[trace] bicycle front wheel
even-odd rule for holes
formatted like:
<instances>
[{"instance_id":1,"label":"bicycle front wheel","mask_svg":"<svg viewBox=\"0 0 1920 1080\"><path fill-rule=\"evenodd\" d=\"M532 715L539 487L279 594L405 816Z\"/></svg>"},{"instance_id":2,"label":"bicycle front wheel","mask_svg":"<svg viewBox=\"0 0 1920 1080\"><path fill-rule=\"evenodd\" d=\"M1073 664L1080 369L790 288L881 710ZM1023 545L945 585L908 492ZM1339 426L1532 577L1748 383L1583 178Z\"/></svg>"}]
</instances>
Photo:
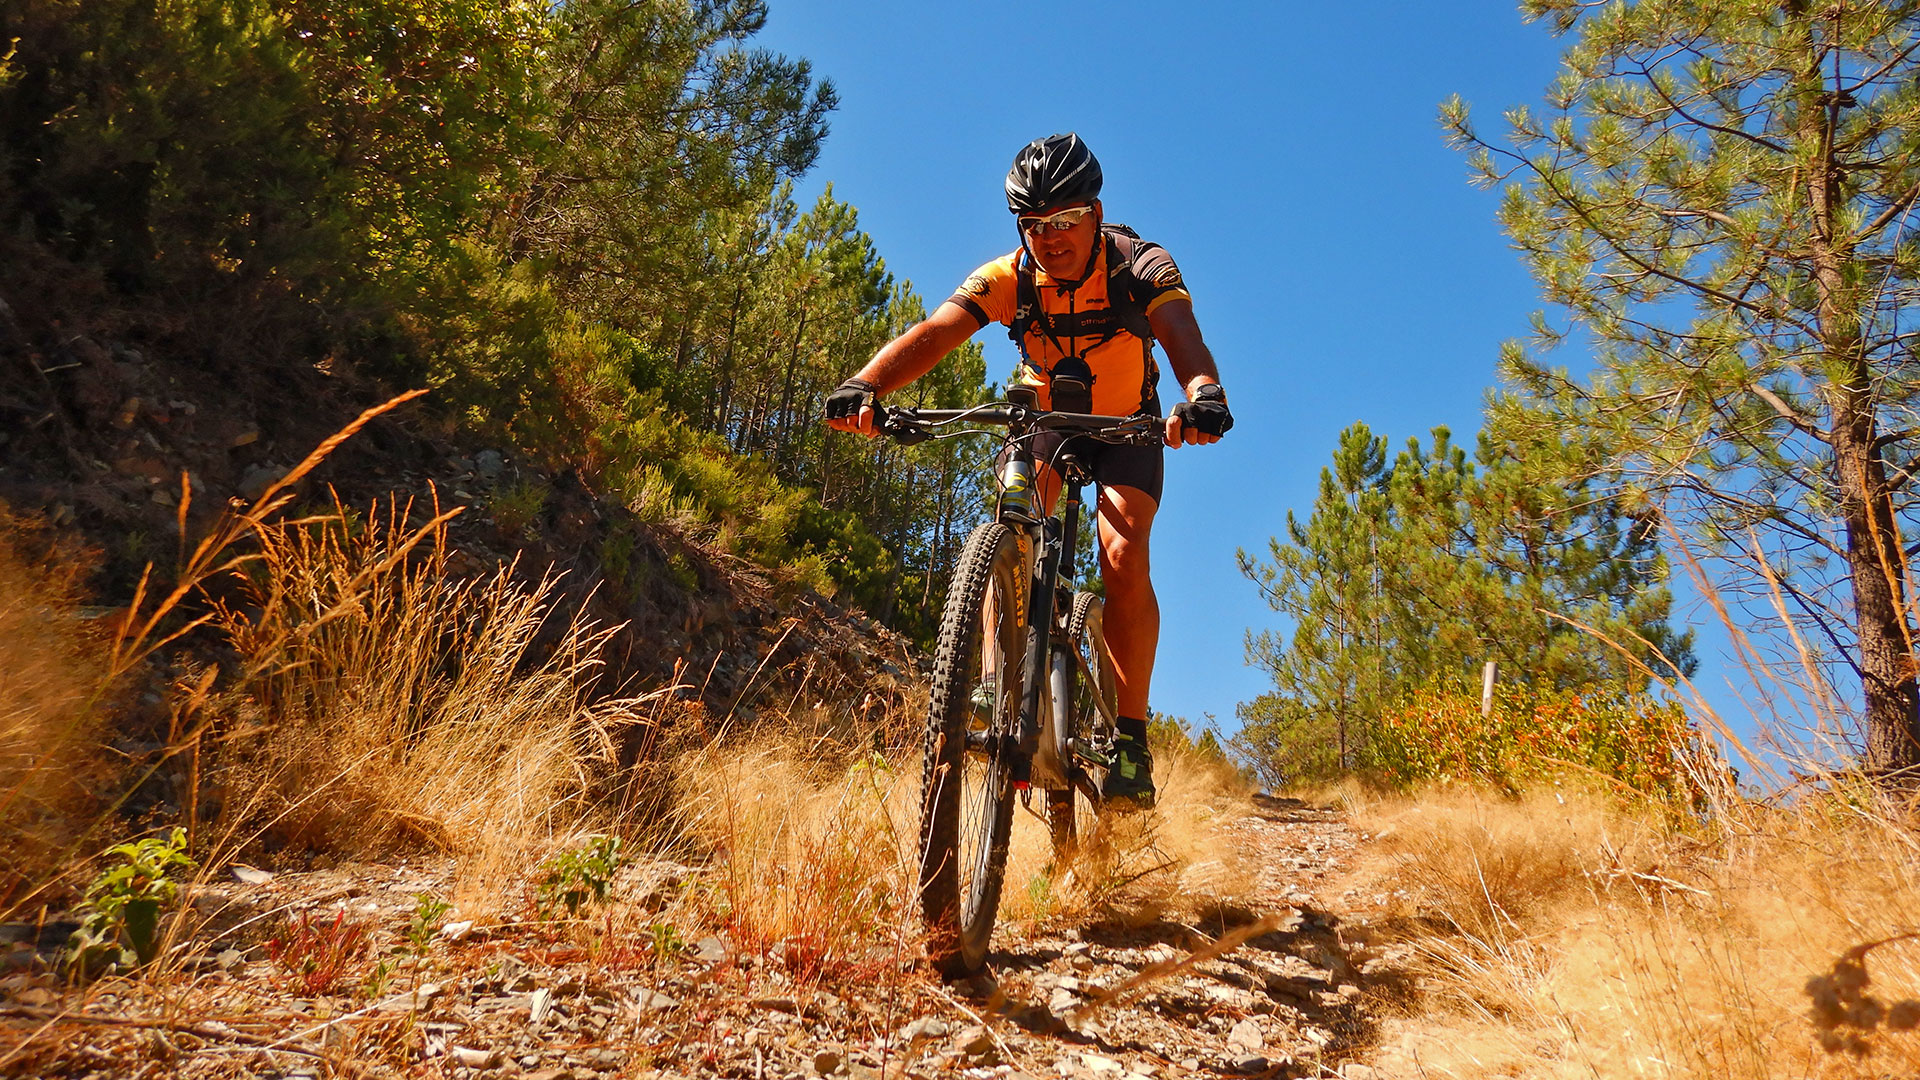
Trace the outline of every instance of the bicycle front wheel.
<instances>
[{"instance_id":1,"label":"bicycle front wheel","mask_svg":"<svg viewBox=\"0 0 1920 1080\"><path fill-rule=\"evenodd\" d=\"M949 977L970 974L984 963L999 900L1008 849L1013 802L1011 766L1017 747L1022 690L1022 666L1027 639L1028 571L1023 536L1004 525L989 522L978 527L968 539L951 582L938 633L928 721L925 734L919 884L923 915L931 933L930 954L937 968Z\"/></svg>"}]
</instances>

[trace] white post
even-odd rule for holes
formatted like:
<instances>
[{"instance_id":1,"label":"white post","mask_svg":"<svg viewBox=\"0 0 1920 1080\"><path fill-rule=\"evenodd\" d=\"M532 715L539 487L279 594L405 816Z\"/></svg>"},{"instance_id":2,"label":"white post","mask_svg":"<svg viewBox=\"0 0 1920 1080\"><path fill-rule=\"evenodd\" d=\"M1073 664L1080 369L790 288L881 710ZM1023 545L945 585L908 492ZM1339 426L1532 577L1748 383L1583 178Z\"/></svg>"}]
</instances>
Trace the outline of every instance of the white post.
<instances>
[{"instance_id":1,"label":"white post","mask_svg":"<svg viewBox=\"0 0 1920 1080\"><path fill-rule=\"evenodd\" d=\"M1492 712L1494 689L1496 683L1498 666L1496 661L1490 659L1485 662L1483 670L1483 687L1481 707L1481 713L1484 719L1490 717Z\"/></svg>"}]
</instances>

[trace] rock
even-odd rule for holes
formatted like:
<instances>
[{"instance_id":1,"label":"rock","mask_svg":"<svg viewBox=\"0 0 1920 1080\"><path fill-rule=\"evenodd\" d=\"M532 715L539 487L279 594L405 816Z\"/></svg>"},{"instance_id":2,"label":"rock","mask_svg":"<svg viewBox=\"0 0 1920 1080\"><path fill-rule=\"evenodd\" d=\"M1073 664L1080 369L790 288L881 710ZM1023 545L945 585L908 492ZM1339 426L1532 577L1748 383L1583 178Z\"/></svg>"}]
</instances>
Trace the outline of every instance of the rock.
<instances>
[{"instance_id":1,"label":"rock","mask_svg":"<svg viewBox=\"0 0 1920 1080\"><path fill-rule=\"evenodd\" d=\"M525 1076L523 1080L574 1080L573 1070L563 1067L530 1072ZM523 1058L521 1063L525 1065L527 1059ZM534 1058L536 1064L538 1059Z\"/></svg>"},{"instance_id":2,"label":"rock","mask_svg":"<svg viewBox=\"0 0 1920 1080\"><path fill-rule=\"evenodd\" d=\"M246 885L265 885L273 881L274 876L271 872L240 864L234 864L229 868L234 879Z\"/></svg>"},{"instance_id":3,"label":"rock","mask_svg":"<svg viewBox=\"0 0 1920 1080\"><path fill-rule=\"evenodd\" d=\"M33 1007L40 1007L50 1005L58 1000L57 995L44 987L30 987L13 994L13 1001L18 1004Z\"/></svg>"},{"instance_id":4,"label":"rock","mask_svg":"<svg viewBox=\"0 0 1920 1080\"><path fill-rule=\"evenodd\" d=\"M412 990L393 995L376 1006L374 1011L385 1013L415 1012L426 1009L443 991L438 984L426 983Z\"/></svg>"},{"instance_id":5,"label":"rock","mask_svg":"<svg viewBox=\"0 0 1920 1080\"><path fill-rule=\"evenodd\" d=\"M1252 1017L1241 1020L1233 1026L1227 1037L1227 1044L1231 1048L1254 1053L1264 1047L1264 1039L1260 1027Z\"/></svg>"},{"instance_id":6,"label":"rock","mask_svg":"<svg viewBox=\"0 0 1920 1080\"><path fill-rule=\"evenodd\" d=\"M988 999L998 988L997 980L990 974L981 973L954 984L954 990L966 997L978 1000Z\"/></svg>"},{"instance_id":7,"label":"rock","mask_svg":"<svg viewBox=\"0 0 1920 1080\"><path fill-rule=\"evenodd\" d=\"M1368 1065L1353 1063L1342 1067L1339 1074L1343 1080L1376 1080L1377 1074L1376 1070Z\"/></svg>"},{"instance_id":8,"label":"rock","mask_svg":"<svg viewBox=\"0 0 1920 1080\"><path fill-rule=\"evenodd\" d=\"M840 1054L830 1049L823 1049L813 1053L812 1064L815 1072L823 1076L831 1075L839 1070L843 1064L843 1060Z\"/></svg>"},{"instance_id":9,"label":"rock","mask_svg":"<svg viewBox=\"0 0 1920 1080\"><path fill-rule=\"evenodd\" d=\"M75 358L83 363L94 366L103 366L111 363L111 357L108 351L88 337L76 336L67 343L68 350Z\"/></svg>"},{"instance_id":10,"label":"rock","mask_svg":"<svg viewBox=\"0 0 1920 1080\"><path fill-rule=\"evenodd\" d=\"M500 452L493 450L481 450L474 458L474 469L482 476L490 479L496 477L504 470L505 464L504 456Z\"/></svg>"},{"instance_id":11,"label":"rock","mask_svg":"<svg viewBox=\"0 0 1920 1080\"><path fill-rule=\"evenodd\" d=\"M473 933L475 923L471 920L444 923L435 936L451 942L459 942L465 939Z\"/></svg>"},{"instance_id":12,"label":"rock","mask_svg":"<svg viewBox=\"0 0 1920 1080\"><path fill-rule=\"evenodd\" d=\"M496 1050L456 1047L450 1049L450 1056L460 1064L472 1069L484 1069L496 1066L500 1060L500 1055Z\"/></svg>"},{"instance_id":13,"label":"rock","mask_svg":"<svg viewBox=\"0 0 1920 1080\"><path fill-rule=\"evenodd\" d=\"M717 937L709 936L696 943L692 952L693 958L703 963L716 964L728 958L728 951L724 943Z\"/></svg>"},{"instance_id":14,"label":"rock","mask_svg":"<svg viewBox=\"0 0 1920 1080\"><path fill-rule=\"evenodd\" d=\"M1262 1056L1254 1055L1244 1055L1231 1058L1227 1065L1227 1071L1242 1074L1251 1074L1265 1072L1269 1066L1268 1059Z\"/></svg>"},{"instance_id":15,"label":"rock","mask_svg":"<svg viewBox=\"0 0 1920 1080\"><path fill-rule=\"evenodd\" d=\"M938 1017L926 1016L912 1022L901 1030L900 1039L910 1042L944 1038L950 1033L950 1025Z\"/></svg>"},{"instance_id":16,"label":"rock","mask_svg":"<svg viewBox=\"0 0 1920 1080\"><path fill-rule=\"evenodd\" d=\"M995 1053L997 1048L990 1032L983 1026L976 1025L964 1028L954 1043L956 1051L970 1058L980 1058Z\"/></svg>"},{"instance_id":17,"label":"rock","mask_svg":"<svg viewBox=\"0 0 1920 1080\"><path fill-rule=\"evenodd\" d=\"M246 962L245 954L235 948L227 948L214 957L215 963L220 970L233 974L237 974L244 969Z\"/></svg>"},{"instance_id":18,"label":"rock","mask_svg":"<svg viewBox=\"0 0 1920 1080\"><path fill-rule=\"evenodd\" d=\"M1049 1010L1057 1016L1063 1016L1079 1008L1085 1002L1076 992L1065 987L1058 987L1053 992L1049 1000Z\"/></svg>"},{"instance_id":19,"label":"rock","mask_svg":"<svg viewBox=\"0 0 1920 1080\"><path fill-rule=\"evenodd\" d=\"M529 1000L529 1027L537 1027L544 1022L552 1008L552 991L542 988L532 991Z\"/></svg>"},{"instance_id":20,"label":"rock","mask_svg":"<svg viewBox=\"0 0 1920 1080\"><path fill-rule=\"evenodd\" d=\"M633 1006L637 1012L643 1013L673 1008L679 1004L678 1000L662 992L640 987L633 992Z\"/></svg>"},{"instance_id":21,"label":"rock","mask_svg":"<svg viewBox=\"0 0 1920 1080\"><path fill-rule=\"evenodd\" d=\"M274 466L255 463L243 471L236 489L240 496L249 501L257 500L285 474L284 470Z\"/></svg>"},{"instance_id":22,"label":"rock","mask_svg":"<svg viewBox=\"0 0 1920 1080\"><path fill-rule=\"evenodd\" d=\"M1119 1073L1124 1071L1120 1062L1100 1055L1085 1052L1081 1057L1082 1063L1087 1070L1096 1074Z\"/></svg>"},{"instance_id":23,"label":"rock","mask_svg":"<svg viewBox=\"0 0 1920 1080\"><path fill-rule=\"evenodd\" d=\"M1034 1034L1049 1035L1058 1034L1067 1030L1067 1026L1059 1016L1042 1006L1032 1005L1015 1012L1011 1018L1016 1025Z\"/></svg>"}]
</instances>

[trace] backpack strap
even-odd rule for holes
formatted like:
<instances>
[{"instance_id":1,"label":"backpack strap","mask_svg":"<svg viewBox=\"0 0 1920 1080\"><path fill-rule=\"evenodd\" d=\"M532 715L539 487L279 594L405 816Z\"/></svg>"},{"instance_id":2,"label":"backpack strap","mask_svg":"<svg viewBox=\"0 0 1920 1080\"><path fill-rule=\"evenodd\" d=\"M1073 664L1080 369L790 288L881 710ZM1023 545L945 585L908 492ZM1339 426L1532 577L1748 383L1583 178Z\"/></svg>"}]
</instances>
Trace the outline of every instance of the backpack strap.
<instances>
[{"instance_id":1,"label":"backpack strap","mask_svg":"<svg viewBox=\"0 0 1920 1080\"><path fill-rule=\"evenodd\" d=\"M1141 340L1143 349L1143 380L1140 393L1141 408L1145 408L1154 399L1159 373L1153 350L1153 333L1143 297L1146 292L1134 270L1135 259L1151 242L1143 240L1136 231L1123 224L1113 223L1102 226L1108 243L1108 287L1109 305L1119 312L1121 326Z\"/></svg>"},{"instance_id":2,"label":"backpack strap","mask_svg":"<svg viewBox=\"0 0 1920 1080\"><path fill-rule=\"evenodd\" d=\"M1136 255L1151 245L1134 230L1121 223L1103 223L1101 231L1107 259L1107 291L1109 308L1117 314L1118 327L1140 339L1143 349L1143 383L1140 398L1143 406L1151 400L1159 373L1153 355L1153 332L1142 297L1145 292L1133 268ZM1026 338L1041 310L1031 255L1022 247L1015 260L1016 291L1014 319L1009 324L1008 333L1020 356L1022 364L1041 375L1046 373L1028 355ZM1090 349L1111 339L1111 334L1088 345Z\"/></svg>"},{"instance_id":3,"label":"backpack strap","mask_svg":"<svg viewBox=\"0 0 1920 1080\"><path fill-rule=\"evenodd\" d=\"M1151 345L1153 334L1141 296L1140 282L1133 269L1135 256L1150 243L1142 240L1134 230L1122 224L1115 223L1102 226L1108 254L1108 295L1110 308L1117 312L1121 327Z\"/></svg>"}]
</instances>

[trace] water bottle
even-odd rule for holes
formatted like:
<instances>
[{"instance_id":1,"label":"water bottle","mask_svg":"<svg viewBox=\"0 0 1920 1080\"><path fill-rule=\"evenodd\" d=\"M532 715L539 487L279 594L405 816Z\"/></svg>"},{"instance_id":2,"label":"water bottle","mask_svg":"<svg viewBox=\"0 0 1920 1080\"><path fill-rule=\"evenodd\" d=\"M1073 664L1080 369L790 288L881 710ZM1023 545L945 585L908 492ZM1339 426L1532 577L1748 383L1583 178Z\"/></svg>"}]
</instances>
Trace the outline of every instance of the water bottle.
<instances>
[{"instance_id":1,"label":"water bottle","mask_svg":"<svg viewBox=\"0 0 1920 1080\"><path fill-rule=\"evenodd\" d=\"M1002 490L999 505L999 517L1021 523L1030 523L1035 520L1032 498L1033 463L1016 455L1006 463L1001 476Z\"/></svg>"}]
</instances>

